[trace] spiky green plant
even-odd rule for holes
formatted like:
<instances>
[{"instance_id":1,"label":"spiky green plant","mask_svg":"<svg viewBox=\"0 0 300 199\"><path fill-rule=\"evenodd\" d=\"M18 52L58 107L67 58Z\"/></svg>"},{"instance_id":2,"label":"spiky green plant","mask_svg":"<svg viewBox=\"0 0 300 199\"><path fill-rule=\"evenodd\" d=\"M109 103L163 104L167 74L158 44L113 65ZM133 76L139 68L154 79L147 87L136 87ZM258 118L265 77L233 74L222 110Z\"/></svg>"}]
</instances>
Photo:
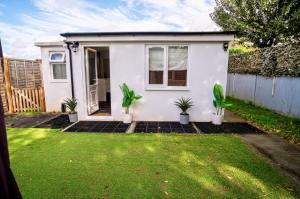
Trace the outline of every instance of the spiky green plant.
<instances>
[{"instance_id":1,"label":"spiky green plant","mask_svg":"<svg viewBox=\"0 0 300 199\"><path fill-rule=\"evenodd\" d=\"M223 111L224 108L230 104L225 103L227 102L226 101L224 94L222 85L221 85L217 83L214 86L213 91L214 97L213 104L216 109L216 113L217 115L221 115Z\"/></svg>"},{"instance_id":2,"label":"spiky green plant","mask_svg":"<svg viewBox=\"0 0 300 199\"><path fill-rule=\"evenodd\" d=\"M75 108L76 110L77 102L76 98L66 98L68 99L64 100L67 107L70 111L70 113L76 113Z\"/></svg>"},{"instance_id":3,"label":"spiky green plant","mask_svg":"<svg viewBox=\"0 0 300 199\"><path fill-rule=\"evenodd\" d=\"M180 108L182 112L180 113L183 115L187 115L187 113L188 115L187 110L193 106L193 102L192 102L191 98L186 98L182 97L180 98L176 101L175 102L174 104L179 108Z\"/></svg>"},{"instance_id":4,"label":"spiky green plant","mask_svg":"<svg viewBox=\"0 0 300 199\"><path fill-rule=\"evenodd\" d=\"M133 105L135 101L143 97L139 95L137 95L136 96L135 91L129 89L129 88L126 83L122 83L124 84L120 85L120 88L123 94L122 105L123 108L125 108L125 113L128 114L129 112L129 108Z\"/></svg>"}]
</instances>

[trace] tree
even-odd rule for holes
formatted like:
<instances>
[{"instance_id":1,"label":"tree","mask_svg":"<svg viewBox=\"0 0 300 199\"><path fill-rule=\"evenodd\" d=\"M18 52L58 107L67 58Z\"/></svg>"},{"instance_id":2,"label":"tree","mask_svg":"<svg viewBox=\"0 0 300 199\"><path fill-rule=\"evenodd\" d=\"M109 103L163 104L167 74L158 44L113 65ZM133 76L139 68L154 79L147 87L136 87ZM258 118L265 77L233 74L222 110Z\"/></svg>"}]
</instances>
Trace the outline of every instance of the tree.
<instances>
[{"instance_id":1,"label":"tree","mask_svg":"<svg viewBox=\"0 0 300 199\"><path fill-rule=\"evenodd\" d=\"M266 47L274 45L279 42L283 42L292 37L299 36L300 28L300 0L216 0L216 6L213 13L210 15L213 21L223 28L224 31L232 30L236 30L239 37L244 37L258 47Z\"/></svg>"}]
</instances>

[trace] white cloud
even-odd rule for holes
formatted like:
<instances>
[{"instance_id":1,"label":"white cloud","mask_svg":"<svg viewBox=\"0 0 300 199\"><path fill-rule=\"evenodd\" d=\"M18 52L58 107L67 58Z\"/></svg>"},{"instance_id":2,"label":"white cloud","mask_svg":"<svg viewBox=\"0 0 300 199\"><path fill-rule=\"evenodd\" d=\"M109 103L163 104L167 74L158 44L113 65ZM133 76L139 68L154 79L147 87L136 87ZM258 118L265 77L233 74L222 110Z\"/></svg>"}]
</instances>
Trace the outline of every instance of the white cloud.
<instances>
[{"instance_id":1,"label":"white cloud","mask_svg":"<svg viewBox=\"0 0 300 199\"><path fill-rule=\"evenodd\" d=\"M208 15L213 11L214 4L205 0L134 0L125 1L113 8L104 8L97 5L86 0L32 0L33 5L39 10L37 14L31 15L24 13L22 17L22 25L16 25L5 23L0 21L0 35L2 38L4 53L8 56L22 58L36 58L40 56L39 49L33 45L35 41L49 41L62 40L63 38L59 36L59 33L81 31L85 32L90 31L159 31L163 30L184 31L195 31L216 30L217 27Z\"/></svg>"}]
</instances>

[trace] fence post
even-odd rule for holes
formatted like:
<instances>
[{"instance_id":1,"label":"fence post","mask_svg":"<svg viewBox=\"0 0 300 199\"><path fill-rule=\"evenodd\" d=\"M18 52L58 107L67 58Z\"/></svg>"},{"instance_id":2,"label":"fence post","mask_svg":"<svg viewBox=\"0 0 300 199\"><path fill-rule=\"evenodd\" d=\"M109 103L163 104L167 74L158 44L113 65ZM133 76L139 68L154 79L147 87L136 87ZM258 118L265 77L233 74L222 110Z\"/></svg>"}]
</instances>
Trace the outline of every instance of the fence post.
<instances>
[{"instance_id":1,"label":"fence post","mask_svg":"<svg viewBox=\"0 0 300 199\"><path fill-rule=\"evenodd\" d=\"M45 97L44 92L44 88L42 87L40 87L39 92L40 96L40 100L41 112L46 112Z\"/></svg>"},{"instance_id":2,"label":"fence post","mask_svg":"<svg viewBox=\"0 0 300 199\"><path fill-rule=\"evenodd\" d=\"M8 104L9 112L12 113L14 112L12 97L11 82L9 68L8 58L4 58L4 72L6 88L6 92L8 100Z\"/></svg>"}]
</instances>

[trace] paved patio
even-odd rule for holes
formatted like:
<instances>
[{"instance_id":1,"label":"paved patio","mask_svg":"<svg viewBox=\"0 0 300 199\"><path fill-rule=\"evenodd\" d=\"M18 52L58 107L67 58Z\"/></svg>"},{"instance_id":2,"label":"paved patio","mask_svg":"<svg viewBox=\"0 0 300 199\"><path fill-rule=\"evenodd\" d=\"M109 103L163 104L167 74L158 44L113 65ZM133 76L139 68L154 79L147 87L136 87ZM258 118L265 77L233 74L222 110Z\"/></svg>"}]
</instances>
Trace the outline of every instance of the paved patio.
<instances>
[{"instance_id":1,"label":"paved patio","mask_svg":"<svg viewBox=\"0 0 300 199\"><path fill-rule=\"evenodd\" d=\"M199 132L195 129L191 123L187 125L182 125L178 122L137 122L134 132L137 133L172 133L170 132L177 133L195 133Z\"/></svg>"},{"instance_id":2,"label":"paved patio","mask_svg":"<svg viewBox=\"0 0 300 199\"><path fill-rule=\"evenodd\" d=\"M55 113L40 113L31 115L21 114L5 114L5 123L7 128L29 128L34 127L44 122L60 115L61 114Z\"/></svg>"},{"instance_id":3,"label":"paved patio","mask_svg":"<svg viewBox=\"0 0 300 199\"><path fill-rule=\"evenodd\" d=\"M80 121L65 129L65 132L82 132L101 133L125 133L129 127L131 125L127 124L122 123L124 122L116 121Z\"/></svg>"},{"instance_id":4,"label":"paved patio","mask_svg":"<svg viewBox=\"0 0 300 199\"><path fill-rule=\"evenodd\" d=\"M62 129L67 127L71 125L73 123L69 122L69 118L67 114L61 114L54 117L52 119L46 120L38 125L37 125L33 127L40 128L45 128L58 129L62 128Z\"/></svg>"}]
</instances>

